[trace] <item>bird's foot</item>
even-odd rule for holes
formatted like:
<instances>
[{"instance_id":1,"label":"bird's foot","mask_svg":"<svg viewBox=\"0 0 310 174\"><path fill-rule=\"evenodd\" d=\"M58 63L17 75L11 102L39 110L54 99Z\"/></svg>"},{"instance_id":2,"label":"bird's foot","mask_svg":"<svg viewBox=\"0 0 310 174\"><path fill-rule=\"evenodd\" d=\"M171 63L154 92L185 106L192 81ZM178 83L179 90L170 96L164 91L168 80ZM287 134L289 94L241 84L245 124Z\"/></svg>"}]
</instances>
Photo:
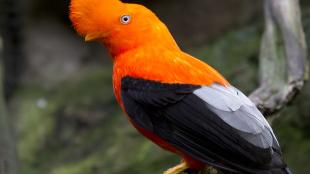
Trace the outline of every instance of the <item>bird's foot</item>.
<instances>
[{"instance_id":1,"label":"bird's foot","mask_svg":"<svg viewBox=\"0 0 310 174\"><path fill-rule=\"evenodd\" d=\"M185 171L185 170L189 169L189 168L186 163L187 162L183 161L181 163L176 166L165 171L163 174L186 174Z\"/></svg>"}]
</instances>

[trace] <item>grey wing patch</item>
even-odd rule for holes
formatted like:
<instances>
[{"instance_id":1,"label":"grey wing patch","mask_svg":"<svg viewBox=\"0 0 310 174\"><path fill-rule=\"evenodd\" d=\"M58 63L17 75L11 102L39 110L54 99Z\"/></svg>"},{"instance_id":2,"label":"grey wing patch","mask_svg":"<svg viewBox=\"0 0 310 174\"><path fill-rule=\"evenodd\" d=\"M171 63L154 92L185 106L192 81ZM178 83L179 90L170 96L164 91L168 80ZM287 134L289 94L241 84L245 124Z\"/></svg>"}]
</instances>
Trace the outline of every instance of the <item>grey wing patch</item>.
<instances>
[{"instance_id":1,"label":"grey wing patch","mask_svg":"<svg viewBox=\"0 0 310 174\"><path fill-rule=\"evenodd\" d=\"M252 144L259 147L264 148L269 148L275 145L278 146L278 143L274 134L268 122L256 107L254 103L249 100L241 91L232 86L225 87L218 84L213 84L211 87L205 86L194 91L194 94L205 101L208 108L218 115L223 121L239 131L239 135L246 140Z\"/></svg>"}]
</instances>

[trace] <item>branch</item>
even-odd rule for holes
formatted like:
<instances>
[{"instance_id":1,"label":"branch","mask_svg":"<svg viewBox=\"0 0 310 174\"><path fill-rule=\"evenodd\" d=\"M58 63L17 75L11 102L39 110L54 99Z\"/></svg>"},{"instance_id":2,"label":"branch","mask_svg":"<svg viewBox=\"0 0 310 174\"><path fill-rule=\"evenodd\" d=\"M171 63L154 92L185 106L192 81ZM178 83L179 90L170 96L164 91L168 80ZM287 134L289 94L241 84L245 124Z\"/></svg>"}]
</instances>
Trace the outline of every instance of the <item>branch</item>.
<instances>
[{"instance_id":1,"label":"branch","mask_svg":"<svg viewBox=\"0 0 310 174\"><path fill-rule=\"evenodd\" d=\"M306 58L307 54L306 47L306 43L304 33L302 26L300 10L299 4L299 0L265 0L264 8L265 14L265 31L262 39L260 55L260 87L253 92L250 96L250 98L259 108L265 115L270 115L275 113L281 109L294 99L294 98L302 88L307 77L307 67Z\"/></svg>"}]
</instances>

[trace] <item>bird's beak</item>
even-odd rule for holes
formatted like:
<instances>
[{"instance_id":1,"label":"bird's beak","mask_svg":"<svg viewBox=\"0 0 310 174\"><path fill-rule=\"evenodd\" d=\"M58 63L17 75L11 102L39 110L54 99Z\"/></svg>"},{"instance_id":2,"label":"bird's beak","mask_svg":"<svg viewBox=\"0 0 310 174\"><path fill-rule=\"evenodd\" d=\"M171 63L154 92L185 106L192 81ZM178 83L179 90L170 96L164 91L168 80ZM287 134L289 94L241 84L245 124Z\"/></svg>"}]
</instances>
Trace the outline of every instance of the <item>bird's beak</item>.
<instances>
[{"instance_id":1,"label":"bird's beak","mask_svg":"<svg viewBox=\"0 0 310 174\"><path fill-rule=\"evenodd\" d=\"M88 42L93 41L97 39L102 37L102 34L97 33L93 33L91 34L87 34L85 37L85 41Z\"/></svg>"}]
</instances>

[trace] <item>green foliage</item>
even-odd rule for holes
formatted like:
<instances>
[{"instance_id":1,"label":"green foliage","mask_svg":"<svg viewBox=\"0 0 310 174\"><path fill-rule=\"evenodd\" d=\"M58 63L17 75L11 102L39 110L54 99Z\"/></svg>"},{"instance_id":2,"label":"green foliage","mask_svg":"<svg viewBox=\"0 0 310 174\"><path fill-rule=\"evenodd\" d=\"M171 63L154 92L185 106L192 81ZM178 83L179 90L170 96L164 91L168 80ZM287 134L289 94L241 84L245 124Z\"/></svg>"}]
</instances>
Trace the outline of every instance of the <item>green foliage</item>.
<instances>
[{"instance_id":1,"label":"green foliage","mask_svg":"<svg viewBox=\"0 0 310 174\"><path fill-rule=\"evenodd\" d=\"M285 159L287 159L287 162L294 173L301 174L305 174L310 173L309 159L310 151L310 117L309 113L310 99L310 85L308 84L293 106L290 106L280 113L279 119L275 120L274 124L274 128L277 135L283 151Z\"/></svg>"},{"instance_id":2,"label":"green foliage","mask_svg":"<svg viewBox=\"0 0 310 174\"><path fill-rule=\"evenodd\" d=\"M253 89L257 87L257 80L258 56L261 38L260 25L252 25L235 31L232 31L221 37L217 41L210 45L199 47L201 48L195 48L192 50L192 54L206 62L218 70L234 85L238 87L242 87L243 91L248 92L252 91ZM248 83L250 81L253 83Z\"/></svg>"},{"instance_id":3,"label":"green foliage","mask_svg":"<svg viewBox=\"0 0 310 174\"><path fill-rule=\"evenodd\" d=\"M38 86L29 86L25 87L17 93L18 108L17 113L18 117L18 121L17 125L21 133L18 148L22 162L22 173L27 174L39 174L43 173L52 174L78 174L99 173L120 174L125 172L130 173L143 173L148 170L150 174L158 172L177 162L177 158L161 150L146 140L135 131L125 118L116 104L113 96L111 84L111 68L102 70L95 70L83 76L66 83L54 89L46 90ZM42 101L46 101L46 106L42 105Z\"/></svg>"}]
</instances>

